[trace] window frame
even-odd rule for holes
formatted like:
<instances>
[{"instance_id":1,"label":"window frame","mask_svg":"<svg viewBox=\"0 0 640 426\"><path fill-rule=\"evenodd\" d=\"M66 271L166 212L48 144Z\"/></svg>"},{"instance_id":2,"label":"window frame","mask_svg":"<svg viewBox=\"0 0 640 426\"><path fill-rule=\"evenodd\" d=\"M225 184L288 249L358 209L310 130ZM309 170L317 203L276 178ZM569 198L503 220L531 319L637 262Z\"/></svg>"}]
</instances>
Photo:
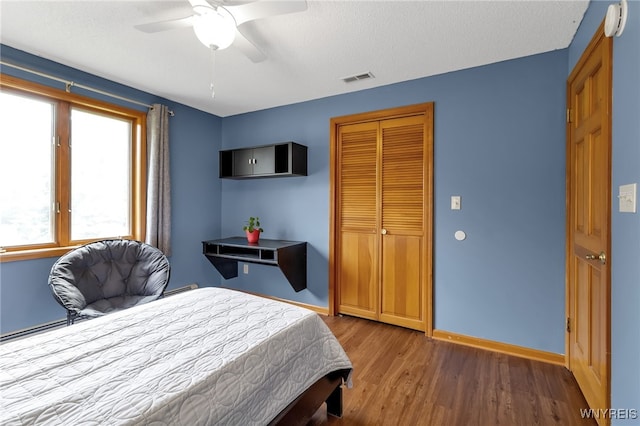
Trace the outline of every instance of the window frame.
<instances>
[{"instance_id":1,"label":"window frame","mask_svg":"<svg viewBox=\"0 0 640 426\"><path fill-rule=\"evenodd\" d=\"M55 184L54 188L56 201L60 206L55 213L54 226L54 243L0 247L0 262L26 260L59 256L85 243L111 237L144 241L146 228L146 172L147 168L146 137L146 112L136 110L109 103L0 73L0 90L17 95L30 97L55 103L55 132L56 142L53 163ZM70 116L72 107L94 113L101 114L130 121L132 125L131 144L131 199L130 207L131 235L108 236L92 239L71 241L70 216L68 209L61 206L70 206Z\"/></svg>"}]
</instances>

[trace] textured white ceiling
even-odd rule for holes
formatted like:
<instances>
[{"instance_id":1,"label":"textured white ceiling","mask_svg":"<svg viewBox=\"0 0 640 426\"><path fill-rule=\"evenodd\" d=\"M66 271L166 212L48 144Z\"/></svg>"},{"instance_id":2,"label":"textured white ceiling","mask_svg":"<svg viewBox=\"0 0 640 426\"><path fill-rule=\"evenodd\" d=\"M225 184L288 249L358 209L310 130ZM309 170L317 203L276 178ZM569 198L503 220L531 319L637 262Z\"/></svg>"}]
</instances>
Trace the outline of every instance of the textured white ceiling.
<instances>
[{"instance_id":1,"label":"textured white ceiling","mask_svg":"<svg viewBox=\"0 0 640 426\"><path fill-rule=\"evenodd\" d=\"M434 1L409 1L309 0L307 11L248 22L242 29L269 56L265 62L253 63L233 47L217 52L213 77L216 96L211 98L209 87L212 77L210 51L197 40L191 27L150 34L135 30L134 25L191 15L189 1L26 1L0 0L0 43L221 116L226 116L389 84L564 48L569 45L588 6L588 0ZM376 78L347 84L342 81L343 77L371 71Z\"/></svg>"}]
</instances>

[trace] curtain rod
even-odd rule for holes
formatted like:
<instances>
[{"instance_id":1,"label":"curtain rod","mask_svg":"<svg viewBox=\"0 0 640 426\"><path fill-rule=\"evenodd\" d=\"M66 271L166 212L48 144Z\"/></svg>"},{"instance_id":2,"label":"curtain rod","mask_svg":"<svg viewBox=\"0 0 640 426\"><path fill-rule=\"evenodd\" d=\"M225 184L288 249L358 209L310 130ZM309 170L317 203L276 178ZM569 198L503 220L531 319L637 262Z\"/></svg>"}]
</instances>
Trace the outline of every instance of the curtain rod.
<instances>
[{"instance_id":1,"label":"curtain rod","mask_svg":"<svg viewBox=\"0 0 640 426\"><path fill-rule=\"evenodd\" d=\"M128 102L134 104L151 108L154 106L128 98L80 84L64 79L34 70L8 62L0 60L0 65L11 67L23 71L65 84L65 88L66 92L70 93L72 87L76 87L113 98ZM169 109L169 115L174 117L174 112Z\"/></svg>"}]
</instances>

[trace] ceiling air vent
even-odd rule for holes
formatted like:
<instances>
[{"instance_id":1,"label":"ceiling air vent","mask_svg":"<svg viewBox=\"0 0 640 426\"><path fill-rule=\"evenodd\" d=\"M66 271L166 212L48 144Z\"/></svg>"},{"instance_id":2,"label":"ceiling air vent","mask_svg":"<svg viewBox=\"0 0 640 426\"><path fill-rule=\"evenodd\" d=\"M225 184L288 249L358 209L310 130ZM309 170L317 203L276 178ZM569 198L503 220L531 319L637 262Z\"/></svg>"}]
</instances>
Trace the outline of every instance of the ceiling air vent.
<instances>
[{"instance_id":1,"label":"ceiling air vent","mask_svg":"<svg viewBox=\"0 0 640 426\"><path fill-rule=\"evenodd\" d=\"M342 78L342 79L345 83L349 83L357 81L362 80L373 78L374 78L374 76L371 72L367 72L367 73L360 74Z\"/></svg>"}]
</instances>

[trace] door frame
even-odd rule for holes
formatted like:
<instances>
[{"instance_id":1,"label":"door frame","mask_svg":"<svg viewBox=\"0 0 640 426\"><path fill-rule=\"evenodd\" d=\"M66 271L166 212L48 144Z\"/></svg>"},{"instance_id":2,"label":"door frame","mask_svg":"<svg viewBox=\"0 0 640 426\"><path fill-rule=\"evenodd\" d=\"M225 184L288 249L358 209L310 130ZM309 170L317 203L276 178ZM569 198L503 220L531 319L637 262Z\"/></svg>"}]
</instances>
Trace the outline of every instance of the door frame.
<instances>
[{"instance_id":1,"label":"door frame","mask_svg":"<svg viewBox=\"0 0 640 426\"><path fill-rule=\"evenodd\" d=\"M330 199L329 230L329 275L328 312L329 316L335 316L338 310L339 302L339 292L337 288L337 252L338 230L336 224L336 218L338 205L336 188L338 168L337 159L337 141L338 129L341 125L374 121L378 121L382 119L397 118L412 115L425 114L433 122L434 102L429 102L411 105L334 117L330 118L330 158L329 162L330 168L329 179L330 177L329 194ZM428 207L425 213L425 239L426 273L423 301L425 309L425 334L430 338L433 333L433 212L433 167L434 139L432 126L430 134L426 135L427 141L427 169L425 178L426 186L425 200Z\"/></svg>"},{"instance_id":2,"label":"door frame","mask_svg":"<svg viewBox=\"0 0 640 426\"><path fill-rule=\"evenodd\" d=\"M607 261L608 265L606 278L607 288L605 293L606 319L605 329L606 373L605 385L606 389L606 407L588 407L592 408L610 408L611 394L611 265L610 259L611 251L611 231L612 203L611 199L613 192L611 176L612 172L612 112L613 102L612 98L613 74L613 42L611 38L604 36L604 20L603 20L568 77L566 85L566 103L567 113L566 136L566 240L565 255L566 259L565 270L565 313L567 320L567 327L565 331L565 367L572 372L571 359L571 329L573 325L570 321L571 305L571 277L570 272L573 248L573 232L571 228L571 215L572 211L571 198L571 190L572 174L574 167L571 156L571 118L575 112L571 110L571 84L579 70L583 67L599 43L607 43L609 68L607 72L608 76L607 80L609 95L605 101L608 114L608 118L603 127L604 133L608 139L609 151L609 161L608 166L609 172L607 184L611 193L608 198L607 219L607 233L606 252L608 257ZM599 424L610 424L610 419L604 418Z\"/></svg>"}]
</instances>

